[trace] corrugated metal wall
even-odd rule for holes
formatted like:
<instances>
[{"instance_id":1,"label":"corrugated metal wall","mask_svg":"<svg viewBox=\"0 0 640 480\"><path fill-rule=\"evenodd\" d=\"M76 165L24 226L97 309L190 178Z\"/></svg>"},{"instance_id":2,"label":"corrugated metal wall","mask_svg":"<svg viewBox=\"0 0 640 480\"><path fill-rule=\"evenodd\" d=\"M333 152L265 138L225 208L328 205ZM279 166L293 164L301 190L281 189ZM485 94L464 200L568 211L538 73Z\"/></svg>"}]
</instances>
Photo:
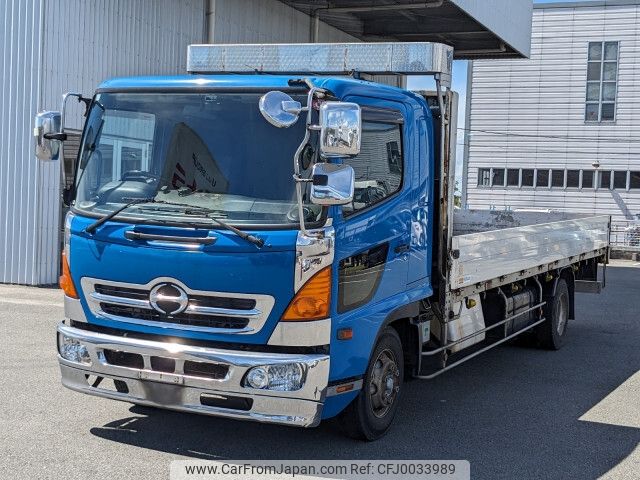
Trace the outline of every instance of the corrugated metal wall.
<instances>
[{"instance_id":1,"label":"corrugated metal wall","mask_svg":"<svg viewBox=\"0 0 640 480\"><path fill-rule=\"evenodd\" d=\"M618 220L640 212L640 190L519 188L477 187L479 167L488 167L582 169L593 170L593 162L600 162L600 170L640 170L640 5L616 5L612 2L608 6L548 8L534 8L531 60L474 61L472 67L470 108L467 127L468 161L467 202L468 208L545 208L591 214L613 214ZM585 108L588 43L595 41L620 41L617 117L614 124L585 124ZM501 133L488 135L483 130Z\"/></svg>"},{"instance_id":2,"label":"corrugated metal wall","mask_svg":"<svg viewBox=\"0 0 640 480\"><path fill-rule=\"evenodd\" d=\"M0 0L0 53L2 60L0 103L0 258L0 283L49 284L57 282L60 221L60 164L42 163L34 159L31 134L33 117L38 110L60 109L61 93L75 91L90 95L101 81L109 77L152 74L179 74L185 71L187 44L205 42L205 7L211 11L212 42L305 42L310 40L311 24L309 17L275 0L119 0ZM319 41L356 41L351 37L322 22ZM72 101L68 116L68 127L79 128L82 122L79 105Z\"/></svg>"},{"instance_id":3,"label":"corrugated metal wall","mask_svg":"<svg viewBox=\"0 0 640 480\"><path fill-rule=\"evenodd\" d=\"M311 41L311 21L310 17L276 0L209 0L208 14L209 22L209 43L302 43ZM353 42L357 39L321 21L318 42Z\"/></svg>"},{"instance_id":4,"label":"corrugated metal wall","mask_svg":"<svg viewBox=\"0 0 640 480\"><path fill-rule=\"evenodd\" d=\"M42 6L40 0L1 0L0 5L0 57L1 61L0 82L0 283L38 283L37 269L38 257L37 239L39 234L37 217L39 209L40 197L36 180L41 173L41 165L36 164L31 138L33 115L37 112L40 78L39 61L41 41L41 20Z\"/></svg>"},{"instance_id":5,"label":"corrugated metal wall","mask_svg":"<svg viewBox=\"0 0 640 480\"><path fill-rule=\"evenodd\" d=\"M59 108L60 94L65 91L75 91L90 94L102 80L115 76L185 74L187 44L204 41L204 0L46 0L44 34L43 95L42 99L44 108ZM79 118L73 116L69 119L78 122Z\"/></svg>"},{"instance_id":6,"label":"corrugated metal wall","mask_svg":"<svg viewBox=\"0 0 640 480\"><path fill-rule=\"evenodd\" d=\"M2 60L0 103L0 245L0 283L48 284L57 282L60 215L60 167L58 163L42 164L34 159L31 134L33 117L39 109L59 109L61 94L67 91L76 91L91 95L97 85L106 78L117 76L155 74L177 74L185 72L187 44L205 41L204 0L1 0L0 5L0 53ZM77 109L69 112L69 126L78 128L82 121Z\"/></svg>"}]
</instances>

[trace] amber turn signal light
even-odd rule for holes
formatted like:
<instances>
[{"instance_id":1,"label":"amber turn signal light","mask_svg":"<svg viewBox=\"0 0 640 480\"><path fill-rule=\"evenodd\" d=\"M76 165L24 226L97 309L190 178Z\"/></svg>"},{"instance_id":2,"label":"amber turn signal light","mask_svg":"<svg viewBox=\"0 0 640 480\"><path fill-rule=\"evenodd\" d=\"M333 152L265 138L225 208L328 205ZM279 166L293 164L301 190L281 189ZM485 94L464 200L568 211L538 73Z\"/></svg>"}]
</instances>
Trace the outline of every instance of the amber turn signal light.
<instances>
[{"instance_id":1,"label":"amber turn signal light","mask_svg":"<svg viewBox=\"0 0 640 480\"><path fill-rule=\"evenodd\" d=\"M59 285L67 297L75 298L75 299L79 298L76 290L71 276L68 262L65 253L63 252L61 257L62 265L62 273L59 279Z\"/></svg>"},{"instance_id":2,"label":"amber turn signal light","mask_svg":"<svg viewBox=\"0 0 640 480\"><path fill-rule=\"evenodd\" d=\"M350 328L342 328L337 330L337 336L338 340L351 340L353 337L353 332L352 328L348 327Z\"/></svg>"},{"instance_id":3,"label":"amber turn signal light","mask_svg":"<svg viewBox=\"0 0 640 480\"><path fill-rule=\"evenodd\" d=\"M282 321L306 321L323 319L329 317L329 312L331 288L331 267L326 267L317 273L306 282L293 298L282 317Z\"/></svg>"}]
</instances>

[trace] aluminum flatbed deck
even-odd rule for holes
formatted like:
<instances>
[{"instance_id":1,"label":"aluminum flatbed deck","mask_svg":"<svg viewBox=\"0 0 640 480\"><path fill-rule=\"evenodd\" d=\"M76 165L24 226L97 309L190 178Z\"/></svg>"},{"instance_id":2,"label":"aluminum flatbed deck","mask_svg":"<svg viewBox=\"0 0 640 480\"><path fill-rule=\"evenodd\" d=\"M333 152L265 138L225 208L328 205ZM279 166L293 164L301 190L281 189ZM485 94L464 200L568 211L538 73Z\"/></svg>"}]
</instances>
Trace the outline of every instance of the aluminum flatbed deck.
<instances>
[{"instance_id":1,"label":"aluminum flatbed deck","mask_svg":"<svg viewBox=\"0 0 640 480\"><path fill-rule=\"evenodd\" d=\"M457 297L476 293L550 270L591 258L606 254L609 243L610 216L594 216L553 222L456 235L452 239L451 263L449 279L451 292ZM486 225L490 225L488 212Z\"/></svg>"}]
</instances>

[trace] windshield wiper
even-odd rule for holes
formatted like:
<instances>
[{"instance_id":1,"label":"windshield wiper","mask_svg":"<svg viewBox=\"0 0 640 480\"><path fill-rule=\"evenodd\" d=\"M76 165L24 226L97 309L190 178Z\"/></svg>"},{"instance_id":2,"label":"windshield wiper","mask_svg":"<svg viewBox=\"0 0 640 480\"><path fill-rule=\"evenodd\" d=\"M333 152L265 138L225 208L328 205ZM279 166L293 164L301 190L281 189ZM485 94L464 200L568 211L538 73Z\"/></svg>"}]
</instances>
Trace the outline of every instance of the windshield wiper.
<instances>
[{"instance_id":1,"label":"windshield wiper","mask_svg":"<svg viewBox=\"0 0 640 480\"><path fill-rule=\"evenodd\" d=\"M259 248L263 247L265 243L264 240L253 235L247 233L211 215L217 211L203 207L193 207L184 211L185 215L195 215L200 214L222 227L231 231L243 239L255 245Z\"/></svg>"},{"instance_id":2,"label":"windshield wiper","mask_svg":"<svg viewBox=\"0 0 640 480\"><path fill-rule=\"evenodd\" d=\"M222 227L231 231L243 239L255 245L261 249L265 244L264 240L253 235L247 233L213 216L216 211L205 207L194 207L192 208L186 208L184 214L189 215L200 214ZM137 198L130 201L121 207L102 217L87 227L84 232L91 234L99 227L125 210L137 204L150 203L162 204L185 207L190 207L190 205L174 202L164 201L152 197L148 198Z\"/></svg>"},{"instance_id":3,"label":"windshield wiper","mask_svg":"<svg viewBox=\"0 0 640 480\"><path fill-rule=\"evenodd\" d=\"M85 228L85 232L91 234L99 227L109 220L113 218L119 214L123 211L135 205L143 203L154 203L156 199L152 198L137 198L130 201L121 207L102 217L90 225Z\"/></svg>"}]
</instances>

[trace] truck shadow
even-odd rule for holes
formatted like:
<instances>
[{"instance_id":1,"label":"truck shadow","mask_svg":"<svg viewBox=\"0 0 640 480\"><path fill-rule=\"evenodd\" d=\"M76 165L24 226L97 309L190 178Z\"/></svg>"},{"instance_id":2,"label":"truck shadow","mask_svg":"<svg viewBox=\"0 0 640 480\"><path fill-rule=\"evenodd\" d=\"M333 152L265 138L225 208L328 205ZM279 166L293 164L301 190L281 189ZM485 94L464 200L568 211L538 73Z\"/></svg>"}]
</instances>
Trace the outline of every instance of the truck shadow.
<instances>
[{"instance_id":1,"label":"truck shadow","mask_svg":"<svg viewBox=\"0 0 640 480\"><path fill-rule=\"evenodd\" d=\"M429 382L407 382L398 416L390 433L378 442L364 443L342 437L335 421L325 422L316 429L307 430L220 419L133 406L127 416L91 430L92 435L108 440L186 457L208 459L469 459L473 478L568 478L584 479L597 478L619 465L640 443L640 428L585 421L579 419L640 369L640 352L637 346L640 324L631 299L640 293L639 268L617 268L603 296L580 295L577 305L579 319L570 324L570 341L561 351L553 352L515 346L501 347ZM630 419L637 426L640 419Z\"/></svg>"}]
</instances>

